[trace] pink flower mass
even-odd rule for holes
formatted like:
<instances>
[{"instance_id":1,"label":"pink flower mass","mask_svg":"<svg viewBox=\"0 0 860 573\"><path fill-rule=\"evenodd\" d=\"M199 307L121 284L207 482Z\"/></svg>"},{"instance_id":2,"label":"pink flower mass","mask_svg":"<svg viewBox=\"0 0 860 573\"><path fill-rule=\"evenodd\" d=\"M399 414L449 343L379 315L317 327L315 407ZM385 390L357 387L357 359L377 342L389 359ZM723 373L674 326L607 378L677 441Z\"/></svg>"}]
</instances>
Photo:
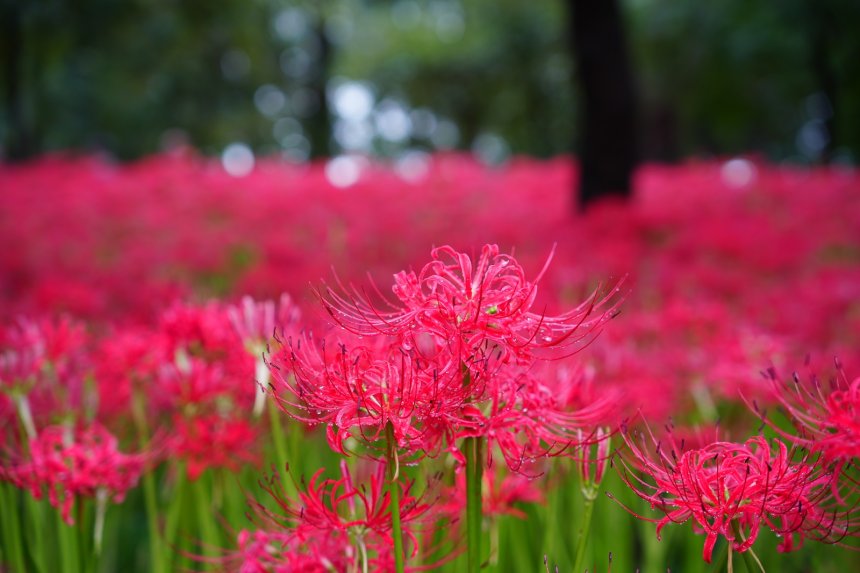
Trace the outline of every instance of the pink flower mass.
<instances>
[{"instance_id":1,"label":"pink flower mass","mask_svg":"<svg viewBox=\"0 0 860 573\"><path fill-rule=\"evenodd\" d=\"M570 190L579 166L564 157L542 162L519 158L493 170L457 153L431 156L423 177L405 181L395 169L369 162L349 189L332 186L321 163L301 167L262 157L243 179L226 174L219 163L185 152L154 157L130 165L60 155L0 170L0 571L47 573L217 571L248 573L415 571L537 571L544 556L562 571L605 569L609 552L616 571L702 571L721 560L760 560L766 571L855 570L860 523L860 420L860 180L855 170L824 167L792 168L750 160L756 176L742 189L725 182L721 160L645 166L636 175L636 197L629 203L607 202L573 215ZM659 542L635 522L640 517L656 524ZM818 365L839 355L832 372ZM809 365L789 375L806 354ZM628 513L599 494L606 490Z\"/></svg>"},{"instance_id":2,"label":"pink flower mass","mask_svg":"<svg viewBox=\"0 0 860 573\"><path fill-rule=\"evenodd\" d=\"M117 438L112 435L102 426L95 424L78 430L68 427L54 426L43 429L38 437L29 441L29 454L4 470L0 476L21 488L29 490L33 497L40 499L46 495L52 505L60 510L63 518L69 524L74 523L73 510L76 499L87 497L94 498L102 491L116 503L122 502L128 491L136 486L149 461L145 454L124 454L119 450Z\"/></svg>"}]
</instances>

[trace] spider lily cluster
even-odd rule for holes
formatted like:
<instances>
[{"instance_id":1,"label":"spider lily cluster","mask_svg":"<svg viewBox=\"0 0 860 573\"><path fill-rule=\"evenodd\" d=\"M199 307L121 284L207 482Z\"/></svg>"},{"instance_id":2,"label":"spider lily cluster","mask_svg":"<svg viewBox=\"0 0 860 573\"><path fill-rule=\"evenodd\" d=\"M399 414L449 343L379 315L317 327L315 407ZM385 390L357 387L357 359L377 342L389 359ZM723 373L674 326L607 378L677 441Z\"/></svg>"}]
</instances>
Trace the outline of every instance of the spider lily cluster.
<instances>
[{"instance_id":1,"label":"spider lily cluster","mask_svg":"<svg viewBox=\"0 0 860 573\"><path fill-rule=\"evenodd\" d=\"M832 544L857 549L860 379L855 379L860 287L856 231L860 216L855 175L817 172L799 175L761 166L758 189L726 189L713 165L643 171L639 203L626 207L603 205L571 224L558 197L571 168L566 162L512 164L504 174L489 173L457 157L439 157L425 181L404 183L381 170L349 191L328 189L314 168L302 173L266 163L241 185L191 157L161 157L127 169L59 158L16 169L0 168L1 203L21 217L0 228L3 308L0 335L0 566L15 571L216 570L249 573L540 569L540 558L578 572L612 557L617 571L638 567L688 570L739 554L754 570L772 567L774 533L782 553L845 556ZM637 529L601 489L636 517L656 523L656 535L626 543ZM135 229L116 224L131 199L140 207ZM487 236L525 245L516 255L484 242ZM96 225L68 196L81 197L105 219ZM455 206L466 203L486 206L470 225ZM799 375L782 374L809 350L816 355ZM843 357L831 375L817 356L830 351ZM26 200L35 188L51 199L36 206ZM805 232L824 216L833 223L816 233ZM653 433L670 416L686 423ZM468 248L426 246L439 238ZM60 248L70 235L80 238L73 249ZM141 537L136 550L120 540ZM691 545L695 561L681 559ZM791 570L788 556L776 569Z\"/></svg>"}]
</instances>

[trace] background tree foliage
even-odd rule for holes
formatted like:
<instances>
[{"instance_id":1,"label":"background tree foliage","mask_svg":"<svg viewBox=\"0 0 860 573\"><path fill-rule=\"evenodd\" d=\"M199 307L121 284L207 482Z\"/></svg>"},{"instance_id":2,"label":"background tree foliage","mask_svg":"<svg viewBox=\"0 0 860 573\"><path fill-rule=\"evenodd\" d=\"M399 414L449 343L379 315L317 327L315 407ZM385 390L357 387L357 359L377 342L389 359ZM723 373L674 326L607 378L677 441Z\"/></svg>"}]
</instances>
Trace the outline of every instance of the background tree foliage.
<instances>
[{"instance_id":1,"label":"background tree foliage","mask_svg":"<svg viewBox=\"0 0 860 573\"><path fill-rule=\"evenodd\" d=\"M564 0L341 0L226 0L215 3L198 0L2 0L2 140L7 158L60 149L103 150L123 159L154 152L170 141L184 140L207 153L220 153L230 142L243 141L259 153L285 152L295 160L337 153L344 147L338 133L339 114L331 98L335 86L357 81L372 95L371 140L361 150L392 157L413 149L474 148L489 161L503 160L510 152L546 156L576 151L577 99ZM726 0L710 4L689 0L628 0L622 3L641 100L643 156L670 160L691 154L731 154L758 150L772 159L853 161L860 151L860 43L854 29L860 20L860 5L850 0L786 0L777 7L762 0ZM387 138L378 128L384 109L410 113L407 137Z\"/></svg>"}]
</instances>

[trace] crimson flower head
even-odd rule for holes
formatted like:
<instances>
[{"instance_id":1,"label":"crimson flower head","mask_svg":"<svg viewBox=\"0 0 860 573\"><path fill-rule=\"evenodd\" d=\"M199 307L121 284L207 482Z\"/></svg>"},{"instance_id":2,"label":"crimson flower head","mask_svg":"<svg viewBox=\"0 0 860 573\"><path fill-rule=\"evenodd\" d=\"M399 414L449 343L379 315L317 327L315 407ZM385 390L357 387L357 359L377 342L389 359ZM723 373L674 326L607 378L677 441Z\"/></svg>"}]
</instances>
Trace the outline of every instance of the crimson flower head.
<instances>
[{"instance_id":1,"label":"crimson flower head","mask_svg":"<svg viewBox=\"0 0 860 573\"><path fill-rule=\"evenodd\" d=\"M148 456L141 454L124 454L119 449L117 440L106 428L94 422L91 426L75 431L65 426L51 426L44 429L29 443L29 459L23 460L4 471L5 478L20 488L29 490L35 498L40 499L46 492L51 505L60 509L63 518L68 524L73 524L72 511L76 499L80 497L93 498L102 495L110 496L117 504L123 500L128 490L135 487L148 462Z\"/></svg>"},{"instance_id":2,"label":"crimson flower head","mask_svg":"<svg viewBox=\"0 0 860 573\"><path fill-rule=\"evenodd\" d=\"M533 282L527 279L524 269L512 255L500 254L498 245L486 244L477 260L448 246L432 249L432 260L418 273L406 271L395 274L393 291L397 301L386 300L383 308L377 308L366 294L355 288L345 289L340 293L328 288L320 295L326 309L336 322L348 330L361 335L382 334L404 338L410 346L420 345L417 334L429 333L436 340L437 350L451 354L453 359L467 365L497 354L502 361L527 361L538 352L556 348L569 348L586 340L591 333L614 315L615 304L611 304L617 288L602 298L596 293L574 308L555 317L534 309L538 283L548 267L552 254Z\"/></svg>"},{"instance_id":3,"label":"crimson flower head","mask_svg":"<svg viewBox=\"0 0 860 573\"><path fill-rule=\"evenodd\" d=\"M237 472L243 463L255 463L259 460L256 451L257 432L255 428L248 420L233 416L226 416L219 413L209 413L186 417L178 414L174 415L172 434L167 440L167 447L171 455L186 462L186 471L190 480L195 480L209 468L216 467L224 467Z\"/></svg>"},{"instance_id":4,"label":"crimson flower head","mask_svg":"<svg viewBox=\"0 0 860 573\"><path fill-rule=\"evenodd\" d=\"M309 336L280 341L281 347L267 358L278 403L292 417L309 424L326 424L328 442L331 448L345 455L345 442L350 436L370 445L384 437L386 427L391 424L399 449L407 455L418 453L432 454L437 451L447 428L463 417L461 409L468 398L470 388L464 387L460 370L451 372L448 364L440 364L412 356L390 338L377 336L368 344L360 344L349 348L339 339L324 339L317 344Z\"/></svg>"},{"instance_id":5,"label":"crimson flower head","mask_svg":"<svg viewBox=\"0 0 860 573\"><path fill-rule=\"evenodd\" d=\"M781 381L772 367L765 374L771 382L779 403L794 423L798 435L788 434L772 424L782 435L796 444L821 453L824 462L835 465L837 475L849 464L860 456L860 377L849 382L841 363L836 360L837 375L829 384L823 383L814 375L806 382L795 372L792 382L785 383Z\"/></svg>"},{"instance_id":6,"label":"crimson flower head","mask_svg":"<svg viewBox=\"0 0 860 573\"><path fill-rule=\"evenodd\" d=\"M703 559L710 563L714 546L719 536L723 536L739 552L747 551L754 543L763 526L784 538L779 550L789 551L800 545L805 537L832 543L852 534L846 515L833 505L831 491L832 474L826 471L807 453L796 460L784 443L776 441L772 444L759 435L743 443L715 442L701 448L680 453L674 448L665 449L652 436L650 448L643 435L638 441L625 431L624 437L631 454L628 460L622 459L622 479L640 497L666 516L656 521L658 538L663 527L670 523L683 523L692 519L695 529L706 533ZM634 470L643 477L629 475Z\"/></svg>"},{"instance_id":7,"label":"crimson flower head","mask_svg":"<svg viewBox=\"0 0 860 573\"><path fill-rule=\"evenodd\" d=\"M296 325L300 318L300 311L288 294L284 293L276 304L273 300L257 301L248 296L243 297L239 303L228 308L227 312L232 326L251 354L257 357L264 351L267 343L274 335L277 329L284 329Z\"/></svg>"},{"instance_id":8,"label":"crimson flower head","mask_svg":"<svg viewBox=\"0 0 860 573\"><path fill-rule=\"evenodd\" d=\"M260 416L265 406L265 398L270 376L262 354L267 350L269 341L277 335L279 329L282 337L285 332L295 330L300 317L300 312L287 294L282 294L278 304L270 300L258 302L246 295L239 304L229 307L227 311L234 330L243 343L246 350L255 360L254 378L256 383L253 412L256 417Z\"/></svg>"},{"instance_id":9,"label":"crimson flower head","mask_svg":"<svg viewBox=\"0 0 860 573\"><path fill-rule=\"evenodd\" d=\"M260 529L240 531L237 536L237 548L219 560L226 566L225 571L240 573L330 573L334 571L347 571L355 560L354 549L350 544L349 539L341 535L333 535L325 538L303 541L288 531L270 531Z\"/></svg>"},{"instance_id":10,"label":"crimson flower head","mask_svg":"<svg viewBox=\"0 0 860 573\"><path fill-rule=\"evenodd\" d=\"M388 561L394 550L391 520L391 502L385 475L386 465L379 462L368 483L357 483L344 461L340 464L341 476L336 479L322 479L323 469L316 473L305 488L300 488L295 500L286 494L277 474L271 476L261 484L276 502L276 509L269 509L265 504L251 501L260 530L281 538L281 543L305 555L310 551L318 563L324 558L333 563L349 555L375 571L389 571ZM412 482L401 480L395 486L400 488L400 511L407 557L415 557L419 550L419 534L422 525L431 523L436 517L431 503L413 493ZM320 552L327 540L333 553L326 555ZM344 551L344 544L350 548Z\"/></svg>"},{"instance_id":11,"label":"crimson flower head","mask_svg":"<svg viewBox=\"0 0 860 573\"><path fill-rule=\"evenodd\" d=\"M36 323L22 318L14 324L0 329L0 390L10 394L26 392L33 383L47 361L45 340L40 329Z\"/></svg>"}]
</instances>

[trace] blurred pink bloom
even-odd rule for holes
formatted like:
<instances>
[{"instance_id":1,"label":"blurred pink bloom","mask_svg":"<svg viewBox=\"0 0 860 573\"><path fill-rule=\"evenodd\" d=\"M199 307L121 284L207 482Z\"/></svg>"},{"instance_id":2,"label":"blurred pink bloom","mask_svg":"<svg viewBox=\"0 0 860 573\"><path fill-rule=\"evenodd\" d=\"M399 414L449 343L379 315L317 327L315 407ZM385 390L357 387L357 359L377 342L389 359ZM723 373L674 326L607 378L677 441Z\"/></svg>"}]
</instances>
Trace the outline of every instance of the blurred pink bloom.
<instances>
[{"instance_id":1,"label":"blurred pink bloom","mask_svg":"<svg viewBox=\"0 0 860 573\"><path fill-rule=\"evenodd\" d=\"M46 492L51 505L60 509L64 520L69 524L73 523L72 509L77 498L83 497L94 498L101 491L106 492L117 504L123 500L128 490L135 487L149 460L147 454L124 454L118 450L118 440L101 425L94 423L87 427L76 430L63 426L53 426L44 428L36 439L30 441L28 457L3 470L3 477L22 489L28 489L35 498L40 499Z\"/></svg>"}]
</instances>

